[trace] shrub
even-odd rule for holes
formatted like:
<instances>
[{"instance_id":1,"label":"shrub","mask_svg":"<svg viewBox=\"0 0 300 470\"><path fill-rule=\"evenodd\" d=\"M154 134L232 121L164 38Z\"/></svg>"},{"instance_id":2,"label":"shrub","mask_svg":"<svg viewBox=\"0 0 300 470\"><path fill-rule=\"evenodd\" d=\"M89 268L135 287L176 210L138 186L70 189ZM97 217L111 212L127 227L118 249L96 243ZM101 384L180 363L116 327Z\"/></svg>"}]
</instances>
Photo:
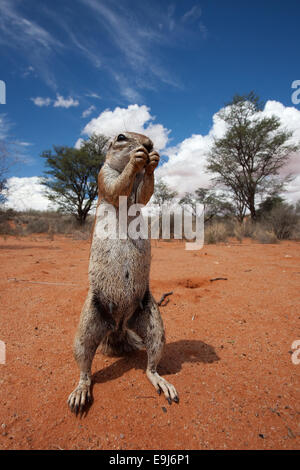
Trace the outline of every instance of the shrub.
<instances>
[{"instance_id":1,"label":"shrub","mask_svg":"<svg viewBox=\"0 0 300 470\"><path fill-rule=\"evenodd\" d=\"M296 241L300 240L300 220L298 220L297 224L295 226L292 230L290 238L293 240L298 240Z\"/></svg>"},{"instance_id":2,"label":"shrub","mask_svg":"<svg viewBox=\"0 0 300 470\"><path fill-rule=\"evenodd\" d=\"M0 235L12 235L14 234L14 230L13 229L9 223L8 220L5 220L0 222Z\"/></svg>"},{"instance_id":3,"label":"shrub","mask_svg":"<svg viewBox=\"0 0 300 470\"><path fill-rule=\"evenodd\" d=\"M228 235L228 233L226 227L224 223L216 222L218 223L213 223L206 226L205 227L204 232L205 230L205 243L208 244L213 244L227 241Z\"/></svg>"},{"instance_id":4,"label":"shrub","mask_svg":"<svg viewBox=\"0 0 300 470\"><path fill-rule=\"evenodd\" d=\"M53 239L54 234L71 234L78 230L82 233L90 235L94 220L94 216L88 216L84 225L80 225L74 216L57 212L51 211L48 212L31 210L20 212L16 212L10 209L6 210L0 210L0 235L23 235L35 233L47 233L50 239Z\"/></svg>"},{"instance_id":5,"label":"shrub","mask_svg":"<svg viewBox=\"0 0 300 470\"><path fill-rule=\"evenodd\" d=\"M49 229L49 222L44 218L37 217L39 218L34 218L29 221L27 226L26 228L26 232L30 234L33 233L47 233Z\"/></svg>"},{"instance_id":6,"label":"shrub","mask_svg":"<svg viewBox=\"0 0 300 470\"><path fill-rule=\"evenodd\" d=\"M287 204L281 204L281 205L272 209L266 218L266 222L271 228L276 235L277 239L287 239L291 238L294 229L297 227L298 217L293 207Z\"/></svg>"},{"instance_id":7,"label":"shrub","mask_svg":"<svg viewBox=\"0 0 300 470\"><path fill-rule=\"evenodd\" d=\"M233 229L233 233L236 238L239 242L243 242L242 241L245 235L244 230L244 225L238 222L234 225Z\"/></svg>"},{"instance_id":8,"label":"shrub","mask_svg":"<svg viewBox=\"0 0 300 470\"><path fill-rule=\"evenodd\" d=\"M75 231L78 225L78 224L75 219L71 216L65 215L60 214L60 216L52 220L51 221L51 229L54 233L61 234L69 234Z\"/></svg>"},{"instance_id":9,"label":"shrub","mask_svg":"<svg viewBox=\"0 0 300 470\"><path fill-rule=\"evenodd\" d=\"M262 226L257 226L255 231L253 235L253 237L261 243L266 244L271 244L278 243L278 240L274 231L270 230L268 230Z\"/></svg>"},{"instance_id":10,"label":"shrub","mask_svg":"<svg viewBox=\"0 0 300 470\"><path fill-rule=\"evenodd\" d=\"M75 240L88 240L90 237L90 233L79 230L75 230L72 235L72 238Z\"/></svg>"}]
</instances>

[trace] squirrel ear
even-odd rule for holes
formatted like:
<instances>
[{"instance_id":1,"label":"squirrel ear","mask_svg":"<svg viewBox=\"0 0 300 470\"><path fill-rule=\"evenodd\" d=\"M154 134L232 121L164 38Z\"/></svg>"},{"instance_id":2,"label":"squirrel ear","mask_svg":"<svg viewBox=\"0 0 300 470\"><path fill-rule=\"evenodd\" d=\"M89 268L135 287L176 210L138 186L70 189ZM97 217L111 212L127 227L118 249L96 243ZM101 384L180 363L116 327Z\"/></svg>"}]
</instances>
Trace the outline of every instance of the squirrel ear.
<instances>
[{"instance_id":1,"label":"squirrel ear","mask_svg":"<svg viewBox=\"0 0 300 470\"><path fill-rule=\"evenodd\" d=\"M111 139L113 138L109 139L106 145L106 153L109 151L113 144L113 139Z\"/></svg>"}]
</instances>

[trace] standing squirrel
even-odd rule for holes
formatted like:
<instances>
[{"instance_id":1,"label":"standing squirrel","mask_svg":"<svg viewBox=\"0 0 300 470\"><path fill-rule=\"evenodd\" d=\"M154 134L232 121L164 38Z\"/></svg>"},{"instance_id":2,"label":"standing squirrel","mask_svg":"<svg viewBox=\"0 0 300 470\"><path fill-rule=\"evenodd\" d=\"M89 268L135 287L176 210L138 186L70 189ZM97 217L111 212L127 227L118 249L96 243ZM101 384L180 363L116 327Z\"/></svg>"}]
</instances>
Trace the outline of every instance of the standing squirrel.
<instances>
[{"instance_id":1,"label":"standing squirrel","mask_svg":"<svg viewBox=\"0 0 300 470\"><path fill-rule=\"evenodd\" d=\"M147 137L138 133L126 132L114 137L108 149L105 162L98 175L98 203L92 240L89 267L89 291L83 307L74 344L74 355L80 370L80 379L78 385L68 398L69 408L76 413L81 412L91 401L91 364L98 346L105 355L121 355L127 352L146 348L148 359L146 375L159 394L163 392L169 403L180 402L175 388L157 373L157 366L162 354L165 341L164 327L158 306L150 291L149 282L151 255L150 239L125 239L100 237L98 228L101 223L101 212L111 204L115 207L117 223L119 219L119 196L126 196L128 208L133 204L147 204L153 194L154 186L154 171L159 162L159 154L153 150L153 142Z\"/></svg>"}]
</instances>

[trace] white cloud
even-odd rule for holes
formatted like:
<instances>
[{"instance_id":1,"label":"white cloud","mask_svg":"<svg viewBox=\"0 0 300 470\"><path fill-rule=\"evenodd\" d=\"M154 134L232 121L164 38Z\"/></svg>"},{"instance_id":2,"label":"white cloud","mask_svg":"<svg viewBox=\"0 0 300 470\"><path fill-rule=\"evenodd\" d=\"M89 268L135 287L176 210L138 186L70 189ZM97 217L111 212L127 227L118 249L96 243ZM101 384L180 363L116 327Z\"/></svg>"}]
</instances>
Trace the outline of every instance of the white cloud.
<instances>
[{"instance_id":1,"label":"white cloud","mask_svg":"<svg viewBox=\"0 0 300 470\"><path fill-rule=\"evenodd\" d=\"M62 44L45 29L34 22L29 20L21 15L16 8L12 1L6 0L1 0L1 6L0 29L4 33L7 44L12 40L13 44L17 43L23 46L41 46L48 50L52 46L58 47Z\"/></svg>"},{"instance_id":2,"label":"white cloud","mask_svg":"<svg viewBox=\"0 0 300 470\"><path fill-rule=\"evenodd\" d=\"M170 160L157 169L157 175L161 177L174 189L180 192L180 196L186 192L193 191L199 187L209 187L212 183L212 176L205 171L207 163L207 155L213 144L213 137L218 138L225 134L225 125L216 114L213 117L213 125L210 131L207 135L196 134L186 139L175 147L167 149L166 153ZM274 101L268 101L265 106L263 113L266 116L275 115L281 119L282 126L289 130L294 132L291 143L300 143L300 111L293 107L286 107L281 103ZM283 196L291 202L296 202L300 197L300 153L298 152L291 156L288 163L281 171L281 175L284 176L291 173L297 177L292 182L287 185L287 192Z\"/></svg>"},{"instance_id":3,"label":"white cloud","mask_svg":"<svg viewBox=\"0 0 300 470\"><path fill-rule=\"evenodd\" d=\"M208 30L204 23L201 20L199 23L199 28L202 34L203 39L207 39L208 35Z\"/></svg>"},{"instance_id":4,"label":"white cloud","mask_svg":"<svg viewBox=\"0 0 300 470\"><path fill-rule=\"evenodd\" d=\"M207 135L195 134L183 141L175 147L169 148L165 152L170 159L157 169L157 176L162 177L172 188L177 190L182 195L186 192L191 192L200 187L210 187L212 177L206 172L207 158L207 154L212 146L214 138L220 138L225 132L225 123L215 114L213 117L213 125L210 131Z\"/></svg>"},{"instance_id":5,"label":"white cloud","mask_svg":"<svg viewBox=\"0 0 300 470\"><path fill-rule=\"evenodd\" d=\"M125 86L120 88L120 92L123 97L125 97L128 102L139 102L141 101L141 97L140 93L136 91L136 90L129 86Z\"/></svg>"},{"instance_id":6,"label":"white cloud","mask_svg":"<svg viewBox=\"0 0 300 470\"><path fill-rule=\"evenodd\" d=\"M16 144L22 147L28 147L34 145L33 143L23 141L20 141L16 142Z\"/></svg>"},{"instance_id":7,"label":"white cloud","mask_svg":"<svg viewBox=\"0 0 300 470\"><path fill-rule=\"evenodd\" d=\"M106 31L117 51L122 54L122 62L126 60L126 77L133 70L135 75L131 75L130 82L134 83L134 87L126 87L122 86L115 71L120 69L120 65L109 66L109 70L118 83L120 88L120 92L126 99L129 94L129 101L132 101L131 97L132 93L136 87L144 88L148 88L150 82L158 80L175 87L181 86L174 75L169 73L160 59L157 49L154 51L154 45L169 42L169 35L163 34L157 30L157 19L162 20L167 26L170 32L174 29L175 23L173 17L175 6L170 4L167 15L165 15L165 8L154 9L150 6L143 4L146 2L140 2L134 11L123 6L121 1L111 5L110 2L100 2L96 0L80 0L94 12L94 16L102 27Z\"/></svg>"},{"instance_id":8,"label":"white cloud","mask_svg":"<svg viewBox=\"0 0 300 470\"><path fill-rule=\"evenodd\" d=\"M26 67L26 68L23 73L23 77L28 77L26 76L33 75L35 72L35 70L33 66L30 66Z\"/></svg>"},{"instance_id":9,"label":"white cloud","mask_svg":"<svg viewBox=\"0 0 300 470\"><path fill-rule=\"evenodd\" d=\"M78 39L74 33L73 34L72 28L68 27L65 21L64 17L60 23L68 33L71 39L75 45L87 59L89 59L92 64L97 68L99 69L100 68L102 63L100 58L99 55L99 50L93 51L90 46L91 45L84 45L83 40L86 40L86 35L83 36L79 38Z\"/></svg>"},{"instance_id":10,"label":"white cloud","mask_svg":"<svg viewBox=\"0 0 300 470\"><path fill-rule=\"evenodd\" d=\"M92 92L88 93L87 92L85 96L97 99L101 99L101 96L96 93Z\"/></svg>"},{"instance_id":11,"label":"white cloud","mask_svg":"<svg viewBox=\"0 0 300 470\"><path fill-rule=\"evenodd\" d=\"M116 108L112 111L107 109L96 118L91 120L84 128L83 133L89 135L96 132L111 136L127 130L146 134L153 139L157 149L166 149L162 152L169 157L169 161L159 167L156 171L157 177L162 177L170 186L181 194L192 191L200 187L209 187L211 183L211 176L205 172L206 162L206 156L212 145L214 137L220 138L225 133L225 124L214 114L213 119L213 126L207 135L194 134L184 140L176 146L166 148L169 131L161 124L153 124L154 118L150 113L150 109L145 106L132 105L127 108ZM6 206L21 210L29 209L46 210L50 208L50 203L44 194L44 187L40 184L40 177L22 178L13 177L8 180L10 192ZM300 110L293 107L286 107L277 101L268 101L263 112L267 116L274 114L280 118L283 126L290 130L294 131L292 142L300 142ZM282 175L293 173L296 177L287 187L288 192L283 195L290 202L295 202L300 199L300 153L296 152L282 171ZM1 134L1 121L5 129L6 124L5 117L0 115L0 136ZM76 142L75 147L80 148L81 138Z\"/></svg>"},{"instance_id":12,"label":"white cloud","mask_svg":"<svg viewBox=\"0 0 300 470\"><path fill-rule=\"evenodd\" d=\"M195 5L189 10L185 13L181 19L183 22L194 21L198 19L201 15L202 14L201 7L197 5Z\"/></svg>"},{"instance_id":13,"label":"white cloud","mask_svg":"<svg viewBox=\"0 0 300 470\"><path fill-rule=\"evenodd\" d=\"M83 110L82 117L84 118L88 117L96 108L94 105L91 105L91 106L84 111Z\"/></svg>"},{"instance_id":14,"label":"white cloud","mask_svg":"<svg viewBox=\"0 0 300 470\"><path fill-rule=\"evenodd\" d=\"M11 125L8 121L5 114L1 114L0 117L0 140L1 140L5 139L8 135L9 130L11 126Z\"/></svg>"},{"instance_id":15,"label":"white cloud","mask_svg":"<svg viewBox=\"0 0 300 470\"><path fill-rule=\"evenodd\" d=\"M75 106L75 107L79 105L79 101L78 100L74 100L72 97L66 98L58 94L57 93L56 99L54 102L53 106L56 107L60 107L67 108Z\"/></svg>"},{"instance_id":16,"label":"white cloud","mask_svg":"<svg viewBox=\"0 0 300 470\"><path fill-rule=\"evenodd\" d=\"M45 195L45 187L41 183L41 178L36 176L34 177L12 177L8 179L8 191L7 202L5 203L5 207L21 211L30 209L39 210L45 210L56 209L54 205L48 199Z\"/></svg>"},{"instance_id":17,"label":"white cloud","mask_svg":"<svg viewBox=\"0 0 300 470\"><path fill-rule=\"evenodd\" d=\"M156 149L160 150L165 148L168 141L168 135L170 131L161 124L154 124L155 117L151 116L150 112L150 108L144 105L140 106L136 104L123 108L117 107L112 111L108 109L102 112L98 117L91 120L85 127L81 133L89 135L96 133L103 134L109 137L112 137L121 132L128 131L144 134L150 137L153 141Z\"/></svg>"},{"instance_id":18,"label":"white cloud","mask_svg":"<svg viewBox=\"0 0 300 470\"><path fill-rule=\"evenodd\" d=\"M300 110L292 106L288 108L281 103L273 100L271 100L266 103L263 114L267 116L275 115L280 118L283 128L294 133L293 134L288 143L299 145L300 143ZM292 154L287 163L280 171L280 175L284 177L290 174L294 176L294 179L286 187L288 192L282 195L290 202L295 202L300 199L300 150Z\"/></svg>"},{"instance_id":19,"label":"white cloud","mask_svg":"<svg viewBox=\"0 0 300 470\"><path fill-rule=\"evenodd\" d=\"M41 107L48 106L53 103L53 107L60 107L64 108L75 107L79 105L79 101L71 97L65 98L61 95L57 94L55 100L50 99L52 98L46 97L47 98L39 97L31 98L31 101L37 106Z\"/></svg>"},{"instance_id":20,"label":"white cloud","mask_svg":"<svg viewBox=\"0 0 300 470\"><path fill-rule=\"evenodd\" d=\"M79 149L80 149L82 144L84 141L84 139L80 138L76 141L76 142L74 146L74 148Z\"/></svg>"},{"instance_id":21,"label":"white cloud","mask_svg":"<svg viewBox=\"0 0 300 470\"><path fill-rule=\"evenodd\" d=\"M168 162L167 162L157 169L157 176L163 178L165 182L182 195L186 192L190 192L193 191L199 187L208 187L211 179L205 172L206 159L205 155L209 150L212 144L212 140L211 136L193 135L186 139L177 146L167 150L167 154L169 158Z\"/></svg>"},{"instance_id":22,"label":"white cloud","mask_svg":"<svg viewBox=\"0 0 300 470\"><path fill-rule=\"evenodd\" d=\"M48 98L38 97L34 97L36 98L31 98L31 99L35 105L41 107L45 106L49 106L50 105L52 100L51 99L47 97Z\"/></svg>"},{"instance_id":23,"label":"white cloud","mask_svg":"<svg viewBox=\"0 0 300 470\"><path fill-rule=\"evenodd\" d=\"M287 185L286 190L287 188L287 193L283 194L283 197L289 201L290 203L294 203L300 200L300 174L298 174L292 182Z\"/></svg>"},{"instance_id":24,"label":"white cloud","mask_svg":"<svg viewBox=\"0 0 300 470\"><path fill-rule=\"evenodd\" d=\"M123 74L115 71L111 71L112 74L114 78L119 85L120 94L130 103L139 103L143 100L139 92L128 83L130 83L126 75ZM144 87L145 86L140 83L140 86ZM141 82L141 79L137 81Z\"/></svg>"},{"instance_id":25,"label":"white cloud","mask_svg":"<svg viewBox=\"0 0 300 470\"><path fill-rule=\"evenodd\" d=\"M53 73L53 69L48 66L48 60L52 53L64 47L60 41L50 34L50 32L30 19L26 18L18 11L20 7L20 2L15 2L11 0L1 0L0 31L0 41L1 45L7 48L22 51L25 58L30 54L31 67L42 76L46 83L54 89L56 89L56 81Z\"/></svg>"}]
</instances>

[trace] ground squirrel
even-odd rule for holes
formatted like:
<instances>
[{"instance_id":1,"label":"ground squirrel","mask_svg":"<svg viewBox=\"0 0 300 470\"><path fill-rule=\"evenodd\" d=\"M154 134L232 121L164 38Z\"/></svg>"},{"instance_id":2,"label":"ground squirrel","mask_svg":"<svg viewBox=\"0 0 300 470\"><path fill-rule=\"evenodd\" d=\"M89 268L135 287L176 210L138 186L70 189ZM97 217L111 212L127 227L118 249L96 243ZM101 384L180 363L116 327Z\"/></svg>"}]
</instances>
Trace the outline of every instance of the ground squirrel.
<instances>
[{"instance_id":1,"label":"ground squirrel","mask_svg":"<svg viewBox=\"0 0 300 470\"><path fill-rule=\"evenodd\" d=\"M158 393L162 391L170 404L179 401L175 388L157 373L157 366L162 354L165 338L163 323L158 306L149 289L150 253L150 239L138 239L102 238L97 231L97 224L101 222L99 214L107 205L113 205L116 211L117 221L119 214L119 196L126 196L128 207L136 203L145 205L151 198L154 188L154 171L159 161L159 154L153 150L153 142L146 136L130 132L125 132L112 139L106 155L106 160L99 173L98 180L98 203L91 247L89 267L89 291L83 307L74 344L74 355L80 370L80 379L77 388L69 395L68 402L70 409L76 413L81 412L91 401L91 364L98 346L104 354L119 355L137 349L146 349L148 358L146 374Z\"/></svg>"}]
</instances>

